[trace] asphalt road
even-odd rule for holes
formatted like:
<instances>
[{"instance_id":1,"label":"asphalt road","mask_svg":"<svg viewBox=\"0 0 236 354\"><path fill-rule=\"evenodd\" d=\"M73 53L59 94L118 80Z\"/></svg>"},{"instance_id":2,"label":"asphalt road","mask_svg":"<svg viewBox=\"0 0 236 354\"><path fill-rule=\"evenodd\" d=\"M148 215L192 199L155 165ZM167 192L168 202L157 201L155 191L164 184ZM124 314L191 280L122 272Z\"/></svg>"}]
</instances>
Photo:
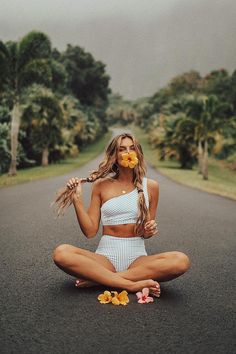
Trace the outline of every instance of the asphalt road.
<instances>
[{"instance_id":1,"label":"asphalt road","mask_svg":"<svg viewBox=\"0 0 236 354\"><path fill-rule=\"evenodd\" d=\"M54 264L51 258L52 250L61 243L68 243L94 251L101 236L101 229L94 239L88 240L83 236L77 223L73 207L69 209L63 218L56 220L49 204L55 198L55 193L71 176L85 176L99 164L101 156L74 172L67 175L6 188L0 190L1 209L0 214L1 275L1 313L0 350L2 354L9 353L59 353L155 353L231 353L235 352L235 248L236 220L236 202L177 184L162 176L149 166L147 177L159 180L160 187L160 198L158 214L160 236L146 240L147 251L151 254L174 250L185 252L191 258L191 268L185 275L169 282L162 283L162 296L151 304L141 305L137 303L135 295L131 294L128 306L101 305L96 298L105 288L80 289L74 288L74 278L60 271ZM87 206L90 198L90 184L85 184L84 189L84 201Z\"/></svg>"}]
</instances>

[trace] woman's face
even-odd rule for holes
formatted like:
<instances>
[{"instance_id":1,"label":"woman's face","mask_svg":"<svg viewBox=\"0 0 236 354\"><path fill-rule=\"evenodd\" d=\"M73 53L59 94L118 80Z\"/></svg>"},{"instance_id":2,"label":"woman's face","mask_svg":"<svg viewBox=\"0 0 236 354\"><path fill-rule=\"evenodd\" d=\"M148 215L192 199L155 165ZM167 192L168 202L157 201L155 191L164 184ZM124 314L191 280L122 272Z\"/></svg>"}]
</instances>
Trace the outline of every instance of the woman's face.
<instances>
[{"instance_id":1,"label":"woman's face","mask_svg":"<svg viewBox=\"0 0 236 354\"><path fill-rule=\"evenodd\" d=\"M131 138L125 137L124 139L123 137L120 143L120 146L118 148L117 155L117 159L119 166L122 159L122 154L129 152L135 151L135 147L133 142Z\"/></svg>"}]
</instances>

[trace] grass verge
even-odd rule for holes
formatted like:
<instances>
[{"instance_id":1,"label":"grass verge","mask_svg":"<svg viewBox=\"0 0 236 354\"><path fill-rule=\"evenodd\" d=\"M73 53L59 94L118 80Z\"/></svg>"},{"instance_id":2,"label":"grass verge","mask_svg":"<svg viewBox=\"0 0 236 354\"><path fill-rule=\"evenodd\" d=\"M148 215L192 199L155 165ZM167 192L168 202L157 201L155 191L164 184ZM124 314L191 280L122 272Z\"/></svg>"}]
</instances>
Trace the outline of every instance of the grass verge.
<instances>
[{"instance_id":1,"label":"grass verge","mask_svg":"<svg viewBox=\"0 0 236 354\"><path fill-rule=\"evenodd\" d=\"M46 167L39 166L26 169L18 170L17 175L10 177L6 174L0 175L0 187L10 186L18 184L35 180L47 178L51 177L65 174L70 172L85 164L97 156L103 151L113 132L109 131L97 141L86 148L75 158L69 158L60 162L61 163L51 164Z\"/></svg>"},{"instance_id":2,"label":"grass verge","mask_svg":"<svg viewBox=\"0 0 236 354\"><path fill-rule=\"evenodd\" d=\"M137 138L140 142L144 151L145 157L147 161L161 173L166 176L173 180L182 184L226 197L236 200L236 172L231 170L225 166L223 161L220 161L209 157L209 180L202 180L202 175L198 174L197 170L197 166L194 166L193 170L186 170L180 169L179 163L175 161L159 161L158 156L157 150L152 148L148 143L148 135L142 130L135 126L129 127L134 133Z\"/></svg>"}]
</instances>

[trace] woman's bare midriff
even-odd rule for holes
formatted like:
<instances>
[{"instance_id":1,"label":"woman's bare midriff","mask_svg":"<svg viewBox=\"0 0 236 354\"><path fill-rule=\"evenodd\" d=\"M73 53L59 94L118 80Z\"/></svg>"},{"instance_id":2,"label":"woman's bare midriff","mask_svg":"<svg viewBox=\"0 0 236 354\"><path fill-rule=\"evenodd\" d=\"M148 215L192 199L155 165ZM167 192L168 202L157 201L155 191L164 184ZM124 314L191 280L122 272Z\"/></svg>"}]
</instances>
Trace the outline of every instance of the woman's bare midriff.
<instances>
[{"instance_id":1,"label":"woman's bare midriff","mask_svg":"<svg viewBox=\"0 0 236 354\"><path fill-rule=\"evenodd\" d=\"M135 237L134 228L135 228L135 224L123 224L121 225L109 225L103 226L103 235L107 235L119 237L125 237L123 238L130 237Z\"/></svg>"}]
</instances>

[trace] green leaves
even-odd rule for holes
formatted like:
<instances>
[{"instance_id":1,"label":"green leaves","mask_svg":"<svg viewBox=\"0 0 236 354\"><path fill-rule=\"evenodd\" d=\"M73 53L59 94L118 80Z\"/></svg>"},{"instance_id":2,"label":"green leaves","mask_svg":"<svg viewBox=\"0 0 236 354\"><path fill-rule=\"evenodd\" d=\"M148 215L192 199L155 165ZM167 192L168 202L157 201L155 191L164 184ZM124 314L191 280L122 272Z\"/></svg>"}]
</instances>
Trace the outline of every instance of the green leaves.
<instances>
[{"instance_id":1,"label":"green leaves","mask_svg":"<svg viewBox=\"0 0 236 354\"><path fill-rule=\"evenodd\" d=\"M0 173L4 173L7 169L9 165L10 161L10 155L11 157L9 146L9 138L10 128L9 124L5 123L0 123L0 162L1 160L0 167Z\"/></svg>"},{"instance_id":2,"label":"green leaves","mask_svg":"<svg viewBox=\"0 0 236 354\"><path fill-rule=\"evenodd\" d=\"M28 103L25 109L24 116L24 121L28 123L26 124L31 127L31 138L35 145L37 145L38 149L42 149L46 146L52 147L61 140L61 130L63 126L63 117L59 99L53 94L51 90L39 85L33 85L27 92L28 99Z\"/></svg>"},{"instance_id":3,"label":"green leaves","mask_svg":"<svg viewBox=\"0 0 236 354\"><path fill-rule=\"evenodd\" d=\"M105 106L107 101L107 96L110 91L108 87L110 77L105 73L105 65L100 61L95 61L93 57L90 53L85 52L81 47L68 45L66 51L62 55L62 61L65 66L68 78L67 84L69 89L73 94L83 105L92 106L99 106L97 107Z\"/></svg>"},{"instance_id":4,"label":"green leaves","mask_svg":"<svg viewBox=\"0 0 236 354\"><path fill-rule=\"evenodd\" d=\"M18 59L19 61L19 71L20 71L31 61L37 59L45 59L50 58L51 54L51 43L49 37L45 34L41 32L33 31L24 36L23 38L19 43Z\"/></svg>"},{"instance_id":5,"label":"green leaves","mask_svg":"<svg viewBox=\"0 0 236 354\"><path fill-rule=\"evenodd\" d=\"M34 83L45 85L46 87L50 87L52 82L52 71L50 65L50 60L46 59L35 59L30 61L24 66L19 74L19 84L21 88L29 86L33 84Z\"/></svg>"}]
</instances>

